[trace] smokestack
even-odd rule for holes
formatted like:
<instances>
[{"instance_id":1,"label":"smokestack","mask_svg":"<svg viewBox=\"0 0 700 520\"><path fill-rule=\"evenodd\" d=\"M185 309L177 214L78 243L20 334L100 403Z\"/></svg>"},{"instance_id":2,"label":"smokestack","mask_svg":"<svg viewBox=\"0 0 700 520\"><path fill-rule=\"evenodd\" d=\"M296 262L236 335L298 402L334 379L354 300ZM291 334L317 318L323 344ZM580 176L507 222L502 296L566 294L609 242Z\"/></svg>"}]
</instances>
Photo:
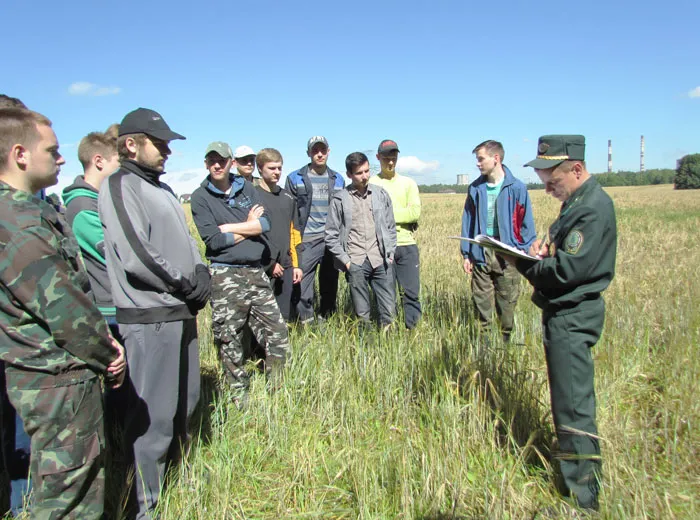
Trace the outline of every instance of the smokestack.
<instances>
[{"instance_id":1,"label":"smokestack","mask_svg":"<svg viewBox=\"0 0 700 520\"><path fill-rule=\"evenodd\" d=\"M640 172L644 172L645 170L645 146L644 137L642 134L641 138L640 153Z\"/></svg>"},{"instance_id":2,"label":"smokestack","mask_svg":"<svg viewBox=\"0 0 700 520\"><path fill-rule=\"evenodd\" d=\"M612 173L612 147L611 140L608 140L608 173Z\"/></svg>"}]
</instances>

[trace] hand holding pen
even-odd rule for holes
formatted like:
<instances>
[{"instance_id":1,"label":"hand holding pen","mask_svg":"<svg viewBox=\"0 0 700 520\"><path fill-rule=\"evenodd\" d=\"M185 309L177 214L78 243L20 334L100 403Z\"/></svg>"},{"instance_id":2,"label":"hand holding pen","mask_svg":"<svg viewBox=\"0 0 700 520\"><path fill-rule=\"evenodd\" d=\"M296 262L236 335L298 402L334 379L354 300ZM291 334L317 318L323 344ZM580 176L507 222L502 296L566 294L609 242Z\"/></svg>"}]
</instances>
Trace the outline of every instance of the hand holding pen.
<instances>
[{"instance_id":1,"label":"hand holding pen","mask_svg":"<svg viewBox=\"0 0 700 520\"><path fill-rule=\"evenodd\" d=\"M536 239L531 246L528 253L536 258L541 259L549 256L549 247L548 232L545 232L541 239Z\"/></svg>"}]
</instances>

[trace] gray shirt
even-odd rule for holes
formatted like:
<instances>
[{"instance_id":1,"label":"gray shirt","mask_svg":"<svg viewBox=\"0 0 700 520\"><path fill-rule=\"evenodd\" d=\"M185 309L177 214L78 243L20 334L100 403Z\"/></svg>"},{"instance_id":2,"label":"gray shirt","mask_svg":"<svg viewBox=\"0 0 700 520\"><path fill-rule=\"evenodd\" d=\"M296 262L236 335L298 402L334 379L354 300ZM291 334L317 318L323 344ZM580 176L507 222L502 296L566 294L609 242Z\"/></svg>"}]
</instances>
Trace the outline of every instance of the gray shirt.
<instances>
[{"instance_id":1,"label":"gray shirt","mask_svg":"<svg viewBox=\"0 0 700 520\"><path fill-rule=\"evenodd\" d=\"M348 231L347 244L347 252L353 264L362 265L366 257L374 269L380 266L383 262L382 256L379 249L375 226L374 217L372 211L372 191L369 185L362 195L356 188L349 188L353 218L352 225Z\"/></svg>"}]
</instances>

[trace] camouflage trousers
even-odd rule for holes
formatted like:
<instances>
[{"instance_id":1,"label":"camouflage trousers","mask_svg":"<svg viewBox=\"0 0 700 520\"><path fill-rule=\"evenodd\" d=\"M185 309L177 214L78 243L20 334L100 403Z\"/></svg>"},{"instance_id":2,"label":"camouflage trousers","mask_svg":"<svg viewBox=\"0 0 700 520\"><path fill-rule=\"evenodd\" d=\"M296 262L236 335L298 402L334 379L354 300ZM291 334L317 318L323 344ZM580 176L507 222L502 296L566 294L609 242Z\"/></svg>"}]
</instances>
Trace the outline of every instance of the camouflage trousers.
<instances>
[{"instance_id":1,"label":"camouflage trousers","mask_svg":"<svg viewBox=\"0 0 700 520\"><path fill-rule=\"evenodd\" d=\"M219 352L227 379L234 389L245 391L249 385L249 375L245 368L245 363L251 358L250 343L242 341L244 327L246 323L265 352L267 370L281 367L285 362L289 348L287 326L281 315L268 277L262 268L213 266L211 270L212 274L212 311L213 333Z\"/></svg>"},{"instance_id":2,"label":"camouflage trousers","mask_svg":"<svg viewBox=\"0 0 700 520\"><path fill-rule=\"evenodd\" d=\"M508 263L490 249L484 248L486 264L473 266L471 286L473 303L479 320L483 325L489 325L493 322L494 302L496 313L500 320L501 330L505 339L509 339L514 325L514 315L520 288L520 275L515 266Z\"/></svg>"},{"instance_id":3,"label":"camouflage trousers","mask_svg":"<svg viewBox=\"0 0 700 520\"><path fill-rule=\"evenodd\" d=\"M102 390L99 379L87 369L59 376L7 368L8 396L22 418L27 432L31 439L30 477L33 485L33 497L31 507L31 518L44 519L74 518L79 519L103 518L105 477L104 468L104 428Z\"/></svg>"}]
</instances>

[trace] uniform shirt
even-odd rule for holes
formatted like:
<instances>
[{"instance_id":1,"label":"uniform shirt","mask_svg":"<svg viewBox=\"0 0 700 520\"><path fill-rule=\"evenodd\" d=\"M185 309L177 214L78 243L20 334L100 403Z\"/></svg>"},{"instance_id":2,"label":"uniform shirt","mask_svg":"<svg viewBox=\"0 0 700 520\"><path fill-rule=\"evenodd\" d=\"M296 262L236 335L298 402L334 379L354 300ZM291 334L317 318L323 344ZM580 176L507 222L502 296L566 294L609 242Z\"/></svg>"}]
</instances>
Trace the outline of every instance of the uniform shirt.
<instances>
[{"instance_id":1,"label":"uniform shirt","mask_svg":"<svg viewBox=\"0 0 700 520\"><path fill-rule=\"evenodd\" d=\"M536 262L520 259L516 264L519 271L528 279L535 289L532 299L537 306L549 312L573 307L584 301L598 299L602 291L606 289L614 277L617 240L616 220L613 202L592 176L582 184L562 205L559 216L549 229L550 256Z\"/></svg>"},{"instance_id":2,"label":"uniform shirt","mask_svg":"<svg viewBox=\"0 0 700 520\"><path fill-rule=\"evenodd\" d=\"M352 225L348 231L347 244L347 252L352 263L356 265L362 265L367 257L374 270L383 263L382 255L379 250L374 219L372 211L372 191L369 185L363 194L353 187L347 188L350 194L352 217Z\"/></svg>"},{"instance_id":3,"label":"uniform shirt","mask_svg":"<svg viewBox=\"0 0 700 520\"><path fill-rule=\"evenodd\" d=\"M420 216L421 210L421 204L418 187L414 180L396 173L391 179L386 178L381 174L370 178L370 183L378 185L385 189L391 198L397 234L397 246L414 245L416 241L413 234Z\"/></svg>"},{"instance_id":4,"label":"uniform shirt","mask_svg":"<svg viewBox=\"0 0 700 520\"><path fill-rule=\"evenodd\" d=\"M104 374L108 365L115 359L117 354L111 343L106 322L92 301L88 277L77 242L66 221L52 206L28 193L16 190L0 180L0 346L0 357L7 365L8 385L14 385L13 376L19 370L70 377L77 370L88 368L96 373ZM79 380L94 376L84 370L84 375L75 377ZM31 385L25 379L22 383L25 387Z\"/></svg>"}]
</instances>

